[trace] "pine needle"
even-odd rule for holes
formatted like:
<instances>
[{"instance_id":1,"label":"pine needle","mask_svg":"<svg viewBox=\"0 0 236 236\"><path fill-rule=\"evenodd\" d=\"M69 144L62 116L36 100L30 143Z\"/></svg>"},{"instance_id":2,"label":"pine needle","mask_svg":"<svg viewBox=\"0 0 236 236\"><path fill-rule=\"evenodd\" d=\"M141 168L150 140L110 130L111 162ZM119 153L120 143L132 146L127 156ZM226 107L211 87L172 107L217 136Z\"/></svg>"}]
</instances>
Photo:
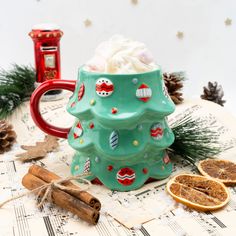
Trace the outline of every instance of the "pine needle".
<instances>
[{"instance_id":1,"label":"pine needle","mask_svg":"<svg viewBox=\"0 0 236 236\"><path fill-rule=\"evenodd\" d=\"M34 90L34 86L36 75L35 70L30 66L20 66L16 64L13 64L11 69L9 71L3 70L5 69L0 69L0 119L4 119L11 115L16 108L25 101L26 98L30 97L31 94Z\"/></svg>"},{"instance_id":2,"label":"pine needle","mask_svg":"<svg viewBox=\"0 0 236 236\"><path fill-rule=\"evenodd\" d=\"M175 136L175 140L168 150L171 153L178 157L178 156L184 159L190 163L193 164L200 160L208 158L213 158L217 155L222 151L219 141L219 134L206 124L206 121L199 118L194 119L189 113L186 117L176 121L173 126L172 130Z\"/></svg>"}]
</instances>

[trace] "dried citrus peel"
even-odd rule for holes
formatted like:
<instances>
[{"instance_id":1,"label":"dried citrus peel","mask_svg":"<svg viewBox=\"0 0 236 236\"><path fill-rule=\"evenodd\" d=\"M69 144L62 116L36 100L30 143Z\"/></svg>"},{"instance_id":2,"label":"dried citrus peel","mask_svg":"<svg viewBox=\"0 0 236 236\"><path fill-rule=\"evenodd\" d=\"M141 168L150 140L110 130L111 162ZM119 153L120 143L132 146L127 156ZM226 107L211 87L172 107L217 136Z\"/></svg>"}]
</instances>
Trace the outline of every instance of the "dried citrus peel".
<instances>
[{"instance_id":1,"label":"dried citrus peel","mask_svg":"<svg viewBox=\"0 0 236 236\"><path fill-rule=\"evenodd\" d=\"M167 183L167 191L175 200L195 209L203 211L207 211L219 209L227 204L229 200L229 193L226 187L222 183L217 181L213 179L198 175L185 174L181 174L174 177Z\"/></svg>"},{"instance_id":2,"label":"dried citrus peel","mask_svg":"<svg viewBox=\"0 0 236 236\"><path fill-rule=\"evenodd\" d=\"M236 164L233 162L227 160L211 159L205 159L207 160L200 161L198 165L198 168L199 170L202 175L211 177L217 179L217 180L222 182L225 184L236 184Z\"/></svg>"}]
</instances>

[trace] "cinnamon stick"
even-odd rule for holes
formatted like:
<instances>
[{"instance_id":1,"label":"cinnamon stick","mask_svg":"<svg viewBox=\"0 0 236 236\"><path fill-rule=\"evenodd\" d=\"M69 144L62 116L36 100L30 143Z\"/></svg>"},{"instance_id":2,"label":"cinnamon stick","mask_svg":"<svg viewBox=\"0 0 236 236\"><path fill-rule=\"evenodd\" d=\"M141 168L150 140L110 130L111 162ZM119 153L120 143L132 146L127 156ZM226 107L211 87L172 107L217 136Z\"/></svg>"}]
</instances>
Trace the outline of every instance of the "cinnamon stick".
<instances>
[{"instance_id":1,"label":"cinnamon stick","mask_svg":"<svg viewBox=\"0 0 236 236\"><path fill-rule=\"evenodd\" d=\"M95 225L98 221L100 215L98 211L81 201L75 197L61 190L54 188L56 189L53 189L51 194L52 202L64 209L71 212L87 222ZM31 190L35 189L43 185L47 184L46 182L39 178L29 173L28 173L23 177L22 181L22 185L28 189ZM42 195L44 194L43 192Z\"/></svg>"},{"instance_id":2,"label":"cinnamon stick","mask_svg":"<svg viewBox=\"0 0 236 236\"><path fill-rule=\"evenodd\" d=\"M89 193L84 191L79 192L75 192L72 190L66 190L64 191L84 202L93 208L99 211L101 209L101 205L100 201ZM52 172L41 167L37 165L32 165L29 169L29 171L28 172L37 177L43 180L48 183L52 182L51 181L60 179L61 177ZM64 186L74 188L80 189L78 186L69 181L68 182L63 184Z\"/></svg>"}]
</instances>

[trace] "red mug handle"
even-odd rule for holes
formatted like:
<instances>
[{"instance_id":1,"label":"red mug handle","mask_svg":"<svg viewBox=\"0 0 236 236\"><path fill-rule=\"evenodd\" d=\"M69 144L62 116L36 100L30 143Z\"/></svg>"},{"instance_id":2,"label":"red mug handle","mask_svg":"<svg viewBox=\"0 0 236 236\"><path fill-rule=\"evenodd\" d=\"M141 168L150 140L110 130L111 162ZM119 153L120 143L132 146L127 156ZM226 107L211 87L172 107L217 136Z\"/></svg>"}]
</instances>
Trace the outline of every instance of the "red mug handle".
<instances>
[{"instance_id":1,"label":"red mug handle","mask_svg":"<svg viewBox=\"0 0 236 236\"><path fill-rule=\"evenodd\" d=\"M49 80L44 82L33 92L33 93L30 100L30 107L31 115L35 123L40 129L46 133L56 137L63 138L67 139L68 134L71 128L62 128L54 126L46 122L41 115L39 108L40 99L44 93L50 90L59 89L63 89L68 90L74 92L76 83L76 81L68 80Z\"/></svg>"}]
</instances>

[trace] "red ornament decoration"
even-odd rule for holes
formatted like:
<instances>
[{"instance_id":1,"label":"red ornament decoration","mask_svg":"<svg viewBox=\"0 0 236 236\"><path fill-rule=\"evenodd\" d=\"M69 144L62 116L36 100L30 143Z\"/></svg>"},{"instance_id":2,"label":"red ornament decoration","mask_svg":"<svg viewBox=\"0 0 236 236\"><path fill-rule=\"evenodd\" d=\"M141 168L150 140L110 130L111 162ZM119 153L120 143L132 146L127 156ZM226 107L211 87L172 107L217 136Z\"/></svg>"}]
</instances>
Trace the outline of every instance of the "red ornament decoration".
<instances>
[{"instance_id":1,"label":"red ornament decoration","mask_svg":"<svg viewBox=\"0 0 236 236\"><path fill-rule=\"evenodd\" d=\"M107 97L111 95L113 93L114 89L113 83L108 79L106 78L101 78L97 80L96 85L96 93L101 97Z\"/></svg>"},{"instance_id":2,"label":"red ornament decoration","mask_svg":"<svg viewBox=\"0 0 236 236\"><path fill-rule=\"evenodd\" d=\"M139 88L136 91L136 97L143 101L143 102L147 102L151 97L152 95L152 91L150 87L149 86L145 84L141 84Z\"/></svg>"},{"instance_id":3,"label":"red ornament decoration","mask_svg":"<svg viewBox=\"0 0 236 236\"><path fill-rule=\"evenodd\" d=\"M75 106L76 104L76 102L72 102L71 104L71 108Z\"/></svg>"},{"instance_id":4,"label":"red ornament decoration","mask_svg":"<svg viewBox=\"0 0 236 236\"><path fill-rule=\"evenodd\" d=\"M163 162L166 164L170 163L170 159L167 153L166 153L164 157L163 158Z\"/></svg>"},{"instance_id":5,"label":"red ornament decoration","mask_svg":"<svg viewBox=\"0 0 236 236\"><path fill-rule=\"evenodd\" d=\"M153 124L150 130L150 134L153 139L158 140L159 140L163 137L164 133L162 126L160 123L156 123L154 124Z\"/></svg>"},{"instance_id":6,"label":"red ornament decoration","mask_svg":"<svg viewBox=\"0 0 236 236\"><path fill-rule=\"evenodd\" d=\"M114 166L111 165L107 166L107 170L110 171L114 170L113 169L113 167Z\"/></svg>"},{"instance_id":7,"label":"red ornament decoration","mask_svg":"<svg viewBox=\"0 0 236 236\"><path fill-rule=\"evenodd\" d=\"M83 82L80 86L78 93L78 101L80 101L83 97L85 91L85 87Z\"/></svg>"},{"instance_id":8,"label":"red ornament decoration","mask_svg":"<svg viewBox=\"0 0 236 236\"><path fill-rule=\"evenodd\" d=\"M81 136L82 136L83 131L80 121L76 126L73 131L74 139L76 139L80 137Z\"/></svg>"},{"instance_id":9,"label":"red ornament decoration","mask_svg":"<svg viewBox=\"0 0 236 236\"><path fill-rule=\"evenodd\" d=\"M135 176L136 178L134 170L133 170L130 168L126 167L121 169L117 172L117 181L121 184L127 186L133 184L134 180L135 182Z\"/></svg>"},{"instance_id":10,"label":"red ornament decoration","mask_svg":"<svg viewBox=\"0 0 236 236\"><path fill-rule=\"evenodd\" d=\"M143 173L146 174L148 173L148 169L147 168L143 168Z\"/></svg>"},{"instance_id":11,"label":"red ornament decoration","mask_svg":"<svg viewBox=\"0 0 236 236\"><path fill-rule=\"evenodd\" d=\"M83 172L86 173L90 171L90 160L91 159L87 158L86 163L85 161Z\"/></svg>"},{"instance_id":12,"label":"red ornament decoration","mask_svg":"<svg viewBox=\"0 0 236 236\"><path fill-rule=\"evenodd\" d=\"M112 114L116 114L118 111L118 109L114 107L115 108L112 108L111 112Z\"/></svg>"},{"instance_id":13,"label":"red ornament decoration","mask_svg":"<svg viewBox=\"0 0 236 236\"><path fill-rule=\"evenodd\" d=\"M89 125L89 128L92 129L94 128L94 123L92 121Z\"/></svg>"}]
</instances>

